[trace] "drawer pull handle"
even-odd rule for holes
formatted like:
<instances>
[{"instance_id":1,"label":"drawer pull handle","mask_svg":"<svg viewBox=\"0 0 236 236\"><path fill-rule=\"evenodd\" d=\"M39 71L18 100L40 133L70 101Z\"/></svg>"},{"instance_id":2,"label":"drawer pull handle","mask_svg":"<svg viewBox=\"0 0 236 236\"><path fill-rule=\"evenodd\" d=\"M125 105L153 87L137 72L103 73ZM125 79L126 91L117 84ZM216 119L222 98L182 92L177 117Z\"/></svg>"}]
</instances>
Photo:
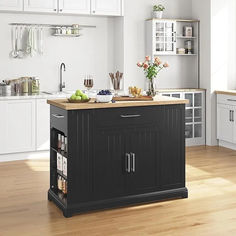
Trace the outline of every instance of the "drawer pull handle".
<instances>
[{"instance_id":1,"label":"drawer pull handle","mask_svg":"<svg viewBox=\"0 0 236 236\"><path fill-rule=\"evenodd\" d=\"M229 101L236 102L236 99L227 99L227 101Z\"/></svg>"},{"instance_id":2,"label":"drawer pull handle","mask_svg":"<svg viewBox=\"0 0 236 236\"><path fill-rule=\"evenodd\" d=\"M141 115L121 115L121 118L134 118L141 117Z\"/></svg>"},{"instance_id":3,"label":"drawer pull handle","mask_svg":"<svg viewBox=\"0 0 236 236\"><path fill-rule=\"evenodd\" d=\"M56 114L52 114L52 116L58 119L63 119L65 117L62 115Z\"/></svg>"}]
</instances>

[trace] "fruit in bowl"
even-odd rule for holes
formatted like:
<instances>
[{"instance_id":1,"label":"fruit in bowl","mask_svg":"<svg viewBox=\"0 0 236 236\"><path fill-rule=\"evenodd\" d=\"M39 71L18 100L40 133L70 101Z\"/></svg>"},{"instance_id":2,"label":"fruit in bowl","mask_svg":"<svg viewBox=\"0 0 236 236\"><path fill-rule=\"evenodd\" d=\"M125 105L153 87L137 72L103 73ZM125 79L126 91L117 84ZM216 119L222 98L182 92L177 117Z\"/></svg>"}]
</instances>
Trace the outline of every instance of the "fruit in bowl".
<instances>
[{"instance_id":1,"label":"fruit in bowl","mask_svg":"<svg viewBox=\"0 0 236 236\"><path fill-rule=\"evenodd\" d=\"M89 101L90 100L87 95L82 92L81 90L77 90L75 94L74 94L68 99L70 103L84 103Z\"/></svg>"},{"instance_id":2,"label":"fruit in bowl","mask_svg":"<svg viewBox=\"0 0 236 236\"><path fill-rule=\"evenodd\" d=\"M107 103L112 101L113 96L111 92L109 91L111 90L101 90L97 95L97 102L103 103Z\"/></svg>"}]
</instances>

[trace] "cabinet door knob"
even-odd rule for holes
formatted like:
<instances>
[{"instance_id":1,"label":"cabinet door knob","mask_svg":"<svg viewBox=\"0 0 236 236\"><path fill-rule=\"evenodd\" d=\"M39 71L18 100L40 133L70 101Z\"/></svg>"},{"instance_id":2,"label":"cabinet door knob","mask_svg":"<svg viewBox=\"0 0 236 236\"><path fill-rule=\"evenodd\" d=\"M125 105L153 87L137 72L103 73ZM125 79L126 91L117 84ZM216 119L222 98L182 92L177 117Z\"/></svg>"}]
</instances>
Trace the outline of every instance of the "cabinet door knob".
<instances>
[{"instance_id":1,"label":"cabinet door knob","mask_svg":"<svg viewBox=\"0 0 236 236\"><path fill-rule=\"evenodd\" d=\"M131 153L131 157L132 163L131 168L131 172L135 173L136 169L135 166L136 162L135 153Z\"/></svg>"},{"instance_id":2,"label":"cabinet door knob","mask_svg":"<svg viewBox=\"0 0 236 236\"><path fill-rule=\"evenodd\" d=\"M94 11L93 9L93 13L96 13L95 9Z\"/></svg>"},{"instance_id":3,"label":"cabinet door knob","mask_svg":"<svg viewBox=\"0 0 236 236\"><path fill-rule=\"evenodd\" d=\"M125 159L126 164L125 162L126 168L126 172L129 173L131 172L131 155L128 153L126 153L126 161Z\"/></svg>"},{"instance_id":4,"label":"cabinet door knob","mask_svg":"<svg viewBox=\"0 0 236 236\"><path fill-rule=\"evenodd\" d=\"M55 13L57 10L58 9L54 9Z\"/></svg>"},{"instance_id":5,"label":"cabinet door knob","mask_svg":"<svg viewBox=\"0 0 236 236\"><path fill-rule=\"evenodd\" d=\"M62 10L64 9L60 9L60 12L64 11Z\"/></svg>"}]
</instances>

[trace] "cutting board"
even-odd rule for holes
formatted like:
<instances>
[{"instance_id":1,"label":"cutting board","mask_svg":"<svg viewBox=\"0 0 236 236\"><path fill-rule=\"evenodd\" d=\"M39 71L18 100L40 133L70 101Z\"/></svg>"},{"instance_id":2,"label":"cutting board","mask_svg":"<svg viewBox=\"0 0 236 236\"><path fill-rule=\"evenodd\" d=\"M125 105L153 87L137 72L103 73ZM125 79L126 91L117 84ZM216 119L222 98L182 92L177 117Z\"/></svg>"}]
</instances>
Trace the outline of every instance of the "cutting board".
<instances>
[{"instance_id":1,"label":"cutting board","mask_svg":"<svg viewBox=\"0 0 236 236\"><path fill-rule=\"evenodd\" d=\"M116 101L153 101L153 98L149 96L133 97L126 96L122 96L120 97L113 97L113 100Z\"/></svg>"}]
</instances>

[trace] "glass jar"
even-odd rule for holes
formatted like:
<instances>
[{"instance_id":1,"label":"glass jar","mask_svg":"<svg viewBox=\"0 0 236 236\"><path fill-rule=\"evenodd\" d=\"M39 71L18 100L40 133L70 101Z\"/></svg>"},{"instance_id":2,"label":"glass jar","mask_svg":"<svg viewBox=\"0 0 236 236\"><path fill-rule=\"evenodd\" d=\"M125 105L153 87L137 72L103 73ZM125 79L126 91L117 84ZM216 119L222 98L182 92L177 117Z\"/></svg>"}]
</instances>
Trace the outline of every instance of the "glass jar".
<instances>
[{"instance_id":1,"label":"glass jar","mask_svg":"<svg viewBox=\"0 0 236 236\"><path fill-rule=\"evenodd\" d=\"M31 87L32 94L39 93L40 89L40 84L39 79L38 79L34 77L32 77L32 89Z\"/></svg>"}]
</instances>

